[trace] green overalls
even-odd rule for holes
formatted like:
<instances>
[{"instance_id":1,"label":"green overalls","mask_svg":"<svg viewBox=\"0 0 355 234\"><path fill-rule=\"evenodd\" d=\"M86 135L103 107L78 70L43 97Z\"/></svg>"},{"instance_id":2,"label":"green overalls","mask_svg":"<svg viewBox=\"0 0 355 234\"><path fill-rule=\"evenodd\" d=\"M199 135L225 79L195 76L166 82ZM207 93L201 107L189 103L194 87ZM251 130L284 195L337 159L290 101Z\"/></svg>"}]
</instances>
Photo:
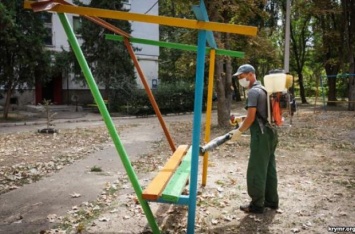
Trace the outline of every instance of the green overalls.
<instances>
[{"instance_id":1,"label":"green overalls","mask_svg":"<svg viewBox=\"0 0 355 234\"><path fill-rule=\"evenodd\" d=\"M278 136L276 130L267 123L264 128L262 133L260 126L257 119L255 120L250 128L251 136L250 151L250 155L247 172L247 187L249 196L252 198L251 205L257 207L278 207L279 202L277 188L277 177L275 157L275 151L278 141Z\"/></svg>"}]
</instances>

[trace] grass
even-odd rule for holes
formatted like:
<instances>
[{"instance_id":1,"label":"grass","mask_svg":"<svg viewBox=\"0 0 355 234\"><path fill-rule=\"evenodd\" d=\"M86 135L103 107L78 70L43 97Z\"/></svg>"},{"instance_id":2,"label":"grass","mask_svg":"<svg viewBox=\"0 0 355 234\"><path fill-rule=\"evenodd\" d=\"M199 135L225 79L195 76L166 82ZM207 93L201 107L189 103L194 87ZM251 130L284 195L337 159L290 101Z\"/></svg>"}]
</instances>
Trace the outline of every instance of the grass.
<instances>
[{"instance_id":1,"label":"grass","mask_svg":"<svg viewBox=\"0 0 355 234\"><path fill-rule=\"evenodd\" d=\"M92 172L102 172L103 171L102 168L95 165L96 166L94 166L89 170Z\"/></svg>"},{"instance_id":2,"label":"grass","mask_svg":"<svg viewBox=\"0 0 355 234\"><path fill-rule=\"evenodd\" d=\"M6 120L3 115L3 111L1 111L0 119L0 123L10 123L22 121L26 120L26 117L20 114L16 113L10 113L9 112L8 117Z\"/></svg>"}]
</instances>

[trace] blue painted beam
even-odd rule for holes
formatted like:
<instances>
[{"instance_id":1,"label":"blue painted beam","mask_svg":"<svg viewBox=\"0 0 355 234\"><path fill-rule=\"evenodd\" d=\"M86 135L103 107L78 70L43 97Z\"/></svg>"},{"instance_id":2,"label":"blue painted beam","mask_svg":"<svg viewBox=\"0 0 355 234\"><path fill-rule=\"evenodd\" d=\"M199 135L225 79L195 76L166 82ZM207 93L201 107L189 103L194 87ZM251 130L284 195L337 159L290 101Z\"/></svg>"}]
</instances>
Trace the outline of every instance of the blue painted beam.
<instances>
[{"instance_id":1,"label":"blue painted beam","mask_svg":"<svg viewBox=\"0 0 355 234\"><path fill-rule=\"evenodd\" d=\"M192 8L197 20L209 22L209 20L206 7L203 0L201 0L200 3L200 5L194 5ZM212 31L206 31L207 33L207 41L208 45L212 48L217 49L217 45L215 41L214 36Z\"/></svg>"},{"instance_id":2,"label":"blue painted beam","mask_svg":"<svg viewBox=\"0 0 355 234\"><path fill-rule=\"evenodd\" d=\"M201 128L201 124L202 108L203 104L202 100L203 98L204 76L205 65L206 45L206 37L207 33L203 30L198 30L198 47L196 69L195 95L194 104L193 128L192 137L192 147L191 170L190 177L189 202L187 232L189 234L194 234L195 221L196 209L197 191L198 173L200 142Z\"/></svg>"}]
</instances>

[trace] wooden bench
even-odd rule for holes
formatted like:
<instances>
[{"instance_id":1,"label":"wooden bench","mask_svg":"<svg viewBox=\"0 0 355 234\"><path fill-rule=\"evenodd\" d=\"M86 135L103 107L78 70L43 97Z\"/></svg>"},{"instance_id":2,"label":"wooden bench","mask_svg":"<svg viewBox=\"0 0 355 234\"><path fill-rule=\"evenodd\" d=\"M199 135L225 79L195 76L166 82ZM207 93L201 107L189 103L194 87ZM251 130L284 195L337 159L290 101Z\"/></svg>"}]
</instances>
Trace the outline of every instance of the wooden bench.
<instances>
[{"instance_id":1,"label":"wooden bench","mask_svg":"<svg viewBox=\"0 0 355 234\"><path fill-rule=\"evenodd\" d=\"M158 173L155 177L148 185L142 194L143 199L150 201L157 201L160 197L167 201L173 202L177 202L185 186L190 174L191 164L191 147L187 145L180 145L173 154L168 160L164 166Z\"/></svg>"}]
</instances>

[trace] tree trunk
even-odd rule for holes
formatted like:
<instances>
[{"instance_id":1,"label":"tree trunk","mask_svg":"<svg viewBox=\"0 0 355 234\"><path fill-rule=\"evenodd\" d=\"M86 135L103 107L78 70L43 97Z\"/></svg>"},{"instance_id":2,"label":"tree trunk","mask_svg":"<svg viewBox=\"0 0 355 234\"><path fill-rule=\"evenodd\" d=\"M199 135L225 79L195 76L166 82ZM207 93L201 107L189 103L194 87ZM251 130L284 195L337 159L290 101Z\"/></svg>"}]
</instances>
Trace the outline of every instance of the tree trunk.
<instances>
[{"instance_id":1,"label":"tree trunk","mask_svg":"<svg viewBox=\"0 0 355 234\"><path fill-rule=\"evenodd\" d=\"M330 106L336 106L336 77L328 77L328 100L327 105ZM332 76L334 75L333 73Z\"/></svg>"},{"instance_id":2,"label":"tree trunk","mask_svg":"<svg viewBox=\"0 0 355 234\"><path fill-rule=\"evenodd\" d=\"M230 101L229 104L229 109L228 106L228 101L226 97L226 88L225 90L226 82L226 77L225 79L226 74L223 71L223 62L224 62L222 58L219 58L216 62L216 81L217 101L217 107L218 121L218 125L221 127L226 127L229 125L230 105Z\"/></svg>"},{"instance_id":3,"label":"tree trunk","mask_svg":"<svg viewBox=\"0 0 355 234\"><path fill-rule=\"evenodd\" d=\"M10 102L13 91L13 88L11 87L12 85L10 81L9 88L10 89L7 89L6 93L6 97L4 107L3 117L5 120L8 119L8 115L10 110Z\"/></svg>"},{"instance_id":4,"label":"tree trunk","mask_svg":"<svg viewBox=\"0 0 355 234\"><path fill-rule=\"evenodd\" d=\"M239 87L238 82L236 77L232 77L232 84L234 91L234 100L237 102L242 101L241 96L239 89Z\"/></svg>"},{"instance_id":5,"label":"tree trunk","mask_svg":"<svg viewBox=\"0 0 355 234\"><path fill-rule=\"evenodd\" d=\"M348 57L349 70L349 74L353 74L355 73L355 69L354 44L354 40L355 38L353 33L355 29L355 2L353 1L342 1L345 16L347 17L344 17L350 21L345 23L345 25L347 25L345 29L345 33L347 34L347 38L348 38L346 45L348 52L349 52ZM349 80L349 84L348 99L349 97L348 110L351 111L355 111L355 79L354 75L350 75Z\"/></svg>"},{"instance_id":6,"label":"tree trunk","mask_svg":"<svg viewBox=\"0 0 355 234\"><path fill-rule=\"evenodd\" d=\"M301 102L304 104L308 103L307 102L305 95L305 93L303 81L304 79L303 80L303 75L301 71L299 74L298 72L298 79L300 90L300 92Z\"/></svg>"},{"instance_id":7,"label":"tree trunk","mask_svg":"<svg viewBox=\"0 0 355 234\"><path fill-rule=\"evenodd\" d=\"M229 125L230 112L231 108L231 103L233 94L232 81L232 76L233 70L230 57L226 57L225 60L226 68L225 66L226 71L225 80L225 98L226 96L225 104L225 108L227 108L228 112L228 116L225 117L228 118L226 125L227 124ZM225 47L226 49L230 49L230 47L229 43L231 39L230 38L230 34L228 33L224 35L226 36L225 40Z\"/></svg>"},{"instance_id":8,"label":"tree trunk","mask_svg":"<svg viewBox=\"0 0 355 234\"><path fill-rule=\"evenodd\" d=\"M339 64L335 65L326 64L325 67L327 77L328 76L327 80L328 86L328 100L327 105L330 106L335 106L336 104L336 76L339 70Z\"/></svg>"},{"instance_id":9,"label":"tree trunk","mask_svg":"<svg viewBox=\"0 0 355 234\"><path fill-rule=\"evenodd\" d=\"M229 127L229 123L231 103L232 89L231 90L232 83L231 74L232 70L230 61L225 61L222 56L217 56L216 59L215 69L217 100L217 111L218 125L221 127ZM206 7L207 7L211 21L218 22L223 22L225 18L221 15L221 11L216 11L216 9L220 9L220 2L216 1L207 1ZM214 32L215 39L217 44L219 48L229 49L229 43L228 45L229 36L230 35L218 32Z\"/></svg>"},{"instance_id":10,"label":"tree trunk","mask_svg":"<svg viewBox=\"0 0 355 234\"><path fill-rule=\"evenodd\" d=\"M348 106L348 110L351 111L355 111L355 74L354 76L355 70L355 62L354 51L352 46L350 43L349 48L349 62L348 60L349 66L349 74L353 74L349 76L349 81L348 88L349 86L348 95L348 99L349 101ZM353 26L354 28L355 26L355 22L354 22ZM355 19L355 15L353 18ZM350 32L349 32L350 34L352 33Z\"/></svg>"},{"instance_id":11,"label":"tree trunk","mask_svg":"<svg viewBox=\"0 0 355 234\"><path fill-rule=\"evenodd\" d=\"M354 75L349 77L349 99L348 110L351 111L355 111L355 79ZM354 69L352 73L353 75L354 73Z\"/></svg>"},{"instance_id":12,"label":"tree trunk","mask_svg":"<svg viewBox=\"0 0 355 234\"><path fill-rule=\"evenodd\" d=\"M232 95L233 91L231 87L232 87L232 69L231 60L228 58L224 59L223 57L219 56L216 61L216 67L215 71L216 77L217 104L218 124L221 127L229 127L230 112L231 108ZM228 49L229 47L229 34L216 33L217 41L224 41L225 48ZM222 40L222 35L226 36Z\"/></svg>"}]
</instances>

